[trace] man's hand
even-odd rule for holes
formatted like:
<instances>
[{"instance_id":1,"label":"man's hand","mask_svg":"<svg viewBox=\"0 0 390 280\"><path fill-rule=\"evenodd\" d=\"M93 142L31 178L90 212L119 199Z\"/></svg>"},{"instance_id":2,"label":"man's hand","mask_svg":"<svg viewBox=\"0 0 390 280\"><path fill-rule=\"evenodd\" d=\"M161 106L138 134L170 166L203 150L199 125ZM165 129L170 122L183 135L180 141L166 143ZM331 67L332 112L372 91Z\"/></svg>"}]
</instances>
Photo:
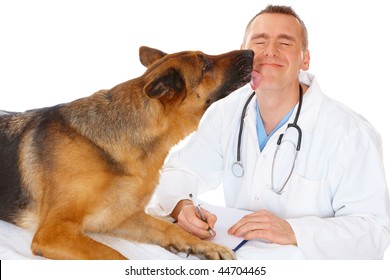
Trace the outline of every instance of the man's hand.
<instances>
[{"instance_id":1,"label":"man's hand","mask_svg":"<svg viewBox=\"0 0 390 280\"><path fill-rule=\"evenodd\" d=\"M199 238L206 239L211 237L208 231L209 226L212 230L213 229L217 219L216 215L215 215L208 211L202 208L202 211L208 223L203 222L196 208L191 201L187 200L181 200L177 205L173 212L172 211L171 216L177 220L177 224L186 231L191 233ZM214 230L214 237L216 234Z\"/></svg>"},{"instance_id":2,"label":"man's hand","mask_svg":"<svg viewBox=\"0 0 390 280\"><path fill-rule=\"evenodd\" d=\"M274 243L284 245L297 245L296 237L290 225L287 221L283 219L278 217L272 213L265 210L261 210L245 216L229 229L228 233L232 235L238 236L242 237L247 240L256 239L258 238L267 240Z\"/></svg>"}]
</instances>

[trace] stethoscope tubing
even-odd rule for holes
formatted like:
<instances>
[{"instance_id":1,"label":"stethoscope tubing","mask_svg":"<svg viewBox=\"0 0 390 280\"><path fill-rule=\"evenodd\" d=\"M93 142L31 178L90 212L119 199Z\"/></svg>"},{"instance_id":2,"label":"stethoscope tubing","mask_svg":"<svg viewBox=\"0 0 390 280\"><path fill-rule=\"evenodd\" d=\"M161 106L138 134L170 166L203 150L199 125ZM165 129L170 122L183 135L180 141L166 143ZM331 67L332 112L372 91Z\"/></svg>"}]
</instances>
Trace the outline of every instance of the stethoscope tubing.
<instances>
[{"instance_id":1,"label":"stethoscope tubing","mask_svg":"<svg viewBox=\"0 0 390 280\"><path fill-rule=\"evenodd\" d=\"M251 101L255 95L255 91L253 91L247 100L245 104L241 115L239 132L238 136L237 153L236 161L232 164L232 173L237 177L242 177L244 174L244 169L243 165L241 161L241 153L242 137L244 126L244 121L248 106ZM297 111L293 123L288 124L286 128L292 127L296 128L298 132L298 138L296 150L298 152L301 146L302 134L301 128L297 124L300 114L302 106L303 100L303 90L301 85L299 83L299 101ZM282 140L284 134L280 134L277 144L279 146Z\"/></svg>"},{"instance_id":2,"label":"stethoscope tubing","mask_svg":"<svg viewBox=\"0 0 390 280\"><path fill-rule=\"evenodd\" d=\"M244 125L244 121L247 109L248 106L250 102L255 95L255 91L253 91L247 100L243 108L242 115L241 115L239 132L238 137L237 151L236 156L237 154L236 162L233 163L232 168L232 173L237 177L242 177L244 174L244 170L243 166L241 162L241 145L243 129Z\"/></svg>"}]
</instances>

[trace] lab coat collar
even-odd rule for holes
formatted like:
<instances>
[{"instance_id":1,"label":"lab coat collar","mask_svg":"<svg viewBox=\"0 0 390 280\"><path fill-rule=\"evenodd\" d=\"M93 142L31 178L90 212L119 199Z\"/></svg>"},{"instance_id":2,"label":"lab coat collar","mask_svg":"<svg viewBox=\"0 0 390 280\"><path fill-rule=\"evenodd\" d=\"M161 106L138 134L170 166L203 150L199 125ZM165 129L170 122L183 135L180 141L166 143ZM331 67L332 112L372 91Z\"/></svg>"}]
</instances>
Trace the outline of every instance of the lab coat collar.
<instances>
[{"instance_id":1,"label":"lab coat collar","mask_svg":"<svg viewBox=\"0 0 390 280\"><path fill-rule=\"evenodd\" d=\"M299 76L300 82L309 86L308 90L306 92L303 97L303 102L300 116L298 120L298 125L301 127L302 131L309 132L312 130L317 122L319 112L320 112L321 105L324 99L324 96L314 75L306 72L301 72ZM297 105L289 121L292 122L296 112Z\"/></svg>"}]
</instances>

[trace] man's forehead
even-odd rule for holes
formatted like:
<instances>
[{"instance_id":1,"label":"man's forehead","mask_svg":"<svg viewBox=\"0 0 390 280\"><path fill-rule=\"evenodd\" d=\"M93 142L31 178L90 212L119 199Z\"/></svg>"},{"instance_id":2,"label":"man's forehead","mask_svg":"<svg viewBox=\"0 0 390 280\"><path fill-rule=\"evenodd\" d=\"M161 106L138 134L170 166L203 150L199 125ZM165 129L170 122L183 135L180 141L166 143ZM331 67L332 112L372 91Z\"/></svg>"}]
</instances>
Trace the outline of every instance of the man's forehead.
<instances>
[{"instance_id":1,"label":"man's forehead","mask_svg":"<svg viewBox=\"0 0 390 280\"><path fill-rule=\"evenodd\" d=\"M291 15L271 13L267 13L257 16L252 23L251 27L249 31L249 39L253 36L259 36L259 34L263 34L260 36L280 36L282 33L284 37L285 36L296 37L301 35L301 27L299 21L295 17Z\"/></svg>"}]
</instances>

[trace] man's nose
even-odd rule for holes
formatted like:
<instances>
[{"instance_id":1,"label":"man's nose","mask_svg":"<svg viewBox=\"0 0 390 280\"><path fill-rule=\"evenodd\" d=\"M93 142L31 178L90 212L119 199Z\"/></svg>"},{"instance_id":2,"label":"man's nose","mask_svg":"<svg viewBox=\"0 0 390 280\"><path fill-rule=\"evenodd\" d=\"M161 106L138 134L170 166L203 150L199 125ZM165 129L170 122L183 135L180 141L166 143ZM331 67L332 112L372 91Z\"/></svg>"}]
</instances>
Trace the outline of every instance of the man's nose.
<instances>
[{"instance_id":1,"label":"man's nose","mask_svg":"<svg viewBox=\"0 0 390 280\"><path fill-rule=\"evenodd\" d=\"M267 44L266 44L264 49L263 51L263 55L269 57L277 57L278 55L278 49L275 43L271 42Z\"/></svg>"}]
</instances>

